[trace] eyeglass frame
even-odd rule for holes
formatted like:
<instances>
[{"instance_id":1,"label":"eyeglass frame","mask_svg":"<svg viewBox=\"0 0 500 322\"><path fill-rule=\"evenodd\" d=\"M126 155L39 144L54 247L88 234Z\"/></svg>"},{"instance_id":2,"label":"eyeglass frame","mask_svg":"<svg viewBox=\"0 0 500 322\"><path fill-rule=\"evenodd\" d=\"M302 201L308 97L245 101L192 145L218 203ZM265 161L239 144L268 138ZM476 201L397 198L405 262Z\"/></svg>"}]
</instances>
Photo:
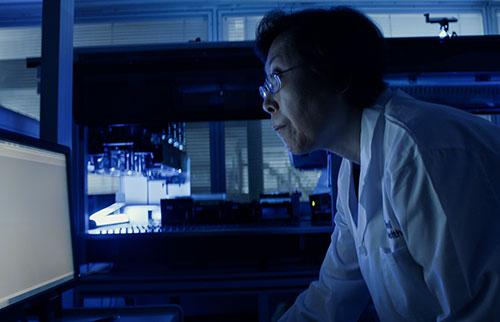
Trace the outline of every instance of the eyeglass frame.
<instances>
[{"instance_id":1,"label":"eyeglass frame","mask_svg":"<svg viewBox=\"0 0 500 322\"><path fill-rule=\"evenodd\" d=\"M275 94L282 88L281 75L282 75L297 68L301 67L305 64L300 64L291 67L282 71L276 72L270 73L272 74L267 75L263 85L259 86L259 93L262 99L266 99L269 94L269 93L274 95ZM277 85L277 89L273 91L271 88L273 86L271 82L271 78L275 78Z\"/></svg>"}]
</instances>

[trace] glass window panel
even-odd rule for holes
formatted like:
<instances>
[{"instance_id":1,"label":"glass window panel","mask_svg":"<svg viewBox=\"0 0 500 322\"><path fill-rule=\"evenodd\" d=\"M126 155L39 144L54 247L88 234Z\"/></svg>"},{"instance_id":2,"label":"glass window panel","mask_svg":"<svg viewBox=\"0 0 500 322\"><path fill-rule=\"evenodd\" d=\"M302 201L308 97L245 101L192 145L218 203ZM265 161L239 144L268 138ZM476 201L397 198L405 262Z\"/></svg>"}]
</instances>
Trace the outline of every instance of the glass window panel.
<instances>
[{"instance_id":1,"label":"glass window panel","mask_svg":"<svg viewBox=\"0 0 500 322\"><path fill-rule=\"evenodd\" d=\"M368 14L368 15L372 20L379 28L383 33L385 37L389 37L392 33L391 19L389 14Z\"/></svg>"},{"instance_id":2,"label":"glass window panel","mask_svg":"<svg viewBox=\"0 0 500 322\"><path fill-rule=\"evenodd\" d=\"M246 17L245 26L245 39L248 40L254 40L255 38L255 31L262 17L261 15L257 16L250 16Z\"/></svg>"},{"instance_id":3,"label":"glass window panel","mask_svg":"<svg viewBox=\"0 0 500 322\"><path fill-rule=\"evenodd\" d=\"M36 120L40 119L40 97L37 91L37 70L26 68L26 58L31 57L41 57L41 25L35 26L28 26L0 28L0 108L6 108Z\"/></svg>"},{"instance_id":4,"label":"glass window panel","mask_svg":"<svg viewBox=\"0 0 500 322\"><path fill-rule=\"evenodd\" d=\"M186 123L185 132L185 145L184 149L190 160L190 174L191 192L205 194L211 192L210 164L211 166L210 157L209 126L209 122L192 122ZM89 195L114 194L120 191L120 176L103 173L94 173L88 172L87 193Z\"/></svg>"},{"instance_id":5,"label":"glass window panel","mask_svg":"<svg viewBox=\"0 0 500 322\"><path fill-rule=\"evenodd\" d=\"M437 36L439 33L439 25L426 23L424 15L420 13L367 13L381 29L386 37L408 37ZM223 18L223 40L232 41L252 40L255 39L255 30L262 17L261 15L254 15L250 16L227 16ZM473 13L431 13L431 17L436 16L454 17L458 18L458 23L450 23L450 31L455 31L459 35L484 35L483 19L481 12Z\"/></svg>"},{"instance_id":6,"label":"glass window panel","mask_svg":"<svg viewBox=\"0 0 500 322\"><path fill-rule=\"evenodd\" d=\"M437 36L439 33L439 25L435 24L429 24L425 23L425 17L421 14L390 14L391 28L391 37L406 37L429 36ZM450 26L451 31L456 26Z\"/></svg>"},{"instance_id":7,"label":"glass window panel","mask_svg":"<svg viewBox=\"0 0 500 322\"><path fill-rule=\"evenodd\" d=\"M403 13L381 14L368 14L381 29L385 37L416 37L437 36L439 33L439 24L430 24L425 22L425 18L423 14L411 13ZM450 23L450 31L454 31L459 35L465 36L472 35L484 35L483 18L481 13L431 13L431 17L456 17L459 21L455 23Z\"/></svg>"},{"instance_id":8,"label":"glass window panel","mask_svg":"<svg viewBox=\"0 0 500 322\"><path fill-rule=\"evenodd\" d=\"M227 16L223 18L223 40L228 41L234 41L255 40L255 31L258 24L262 18L262 15L254 15L250 16Z\"/></svg>"},{"instance_id":9,"label":"glass window panel","mask_svg":"<svg viewBox=\"0 0 500 322\"><path fill-rule=\"evenodd\" d=\"M204 17L181 17L177 18L170 18L150 20L112 22L82 23L74 24L74 47L143 44L157 44L162 43L185 42L199 38L203 40L208 40L208 19ZM191 161L191 193L211 193L210 166L209 133L208 123L187 123L186 128L186 150ZM113 192L116 187L109 184L100 177L98 181L89 176L89 193Z\"/></svg>"},{"instance_id":10,"label":"glass window panel","mask_svg":"<svg viewBox=\"0 0 500 322\"><path fill-rule=\"evenodd\" d=\"M320 171L301 171L296 169L291 166L288 152L285 146L271 128L269 120L262 121L263 176L264 178L264 193L281 192L292 192L297 190L303 193L302 200L307 200L308 196L315 188L320 175ZM235 193L237 189L241 189L244 193L248 193L248 179L244 179L248 174L246 139L246 127L244 122L226 122L226 180L228 193ZM255 39L255 29L262 18L261 14L251 16L227 16L223 18L223 40L230 41L236 41L251 40ZM243 178L242 185L232 182L234 176L235 179ZM236 144L237 139L242 143ZM240 162L238 158L242 158ZM243 173L242 177L239 173Z\"/></svg>"},{"instance_id":11,"label":"glass window panel","mask_svg":"<svg viewBox=\"0 0 500 322\"><path fill-rule=\"evenodd\" d=\"M302 191L301 200L308 200L308 195L313 192L316 185L321 174L321 170L312 170L304 171L298 170L292 167L290 162L288 150L280 139L272 129L270 120L262 120L262 127L263 164L264 188L264 193Z\"/></svg>"},{"instance_id":12,"label":"glass window panel","mask_svg":"<svg viewBox=\"0 0 500 322\"><path fill-rule=\"evenodd\" d=\"M368 16L372 18L375 23L381 28L385 37L412 37L435 36L439 35L439 24L426 24L424 15L419 13L368 13ZM457 17L458 23L450 23L450 31L454 31L459 35L484 35L484 30L483 21L481 13L431 13L430 17Z\"/></svg>"},{"instance_id":13,"label":"glass window panel","mask_svg":"<svg viewBox=\"0 0 500 322\"><path fill-rule=\"evenodd\" d=\"M458 35L466 36L467 35L484 35L484 30L482 14L478 13L462 13L457 15L458 20L457 27L457 31Z\"/></svg>"}]
</instances>

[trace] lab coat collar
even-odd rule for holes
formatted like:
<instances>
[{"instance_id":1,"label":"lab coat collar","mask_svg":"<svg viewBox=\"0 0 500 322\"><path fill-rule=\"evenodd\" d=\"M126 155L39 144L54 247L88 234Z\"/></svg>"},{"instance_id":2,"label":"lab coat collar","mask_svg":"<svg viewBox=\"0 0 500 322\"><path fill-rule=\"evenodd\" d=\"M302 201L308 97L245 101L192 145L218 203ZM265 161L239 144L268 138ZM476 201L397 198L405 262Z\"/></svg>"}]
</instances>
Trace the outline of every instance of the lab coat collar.
<instances>
[{"instance_id":1,"label":"lab coat collar","mask_svg":"<svg viewBox=\"0 0 500 322\"><path fill-rule=\"evenodd\" d=\"M360 148L360 167L365 169L371 160L373 151L376 150L380 151L381 146L374 146L373 144L375 128L379 122L380 117L383 113L386 106L394 95L394 93L391 89L387 88L377 99L374 105L363 110L361 121Z\"/></svg>"},{"instance_id":2,"label":"lab coat collar","mask_svg":"<svg viewBox=\"0 0 500 322\"><path fill-rule=\"evenodd\" d=\"M386 88L379 96L376 101L374 105L368 109L380 107L384 108L385 106L389 101L395 94L397 91L398 95L400 93L405 93L400 90L399 89L395 91L389 88Z\"/></svg>"}]
</instances>

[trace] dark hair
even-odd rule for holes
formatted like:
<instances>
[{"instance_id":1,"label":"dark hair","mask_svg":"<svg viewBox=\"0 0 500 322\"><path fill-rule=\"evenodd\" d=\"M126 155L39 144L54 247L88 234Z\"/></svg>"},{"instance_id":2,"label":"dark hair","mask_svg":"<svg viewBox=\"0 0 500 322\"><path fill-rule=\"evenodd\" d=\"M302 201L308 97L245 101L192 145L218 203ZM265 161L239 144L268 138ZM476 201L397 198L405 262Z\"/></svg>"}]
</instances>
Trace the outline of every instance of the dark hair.
<instances>
[{"instance_id":1,"label":"dark hair","mask_svg":"<svg viewBox=\"0 0 500 322\"><path fill-rule=\"evenodd\" d=\"M348 7L340 6L329 9L310 9L288 14L280 10L275 10L266 14L257 27L255 49L261 60L265 62L270 48L274 40L283 33L289 33L293 40L293 45L305 63L309 65L311 69L333 85L333 90L344 93L345 99L352 105L359 108L363 108L372 105L386 86L383 80L384 64L384 39L380 30L370 19L360 12Z\"/></svg>"}]
</instances>

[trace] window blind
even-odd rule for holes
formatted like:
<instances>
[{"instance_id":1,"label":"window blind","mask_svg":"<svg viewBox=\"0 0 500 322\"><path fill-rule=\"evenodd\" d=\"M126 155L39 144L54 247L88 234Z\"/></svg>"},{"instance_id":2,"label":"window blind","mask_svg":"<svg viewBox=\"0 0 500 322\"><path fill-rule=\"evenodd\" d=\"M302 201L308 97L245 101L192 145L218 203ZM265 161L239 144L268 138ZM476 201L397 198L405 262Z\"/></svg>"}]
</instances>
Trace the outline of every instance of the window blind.
<instances>
[{"instance_id":1,"label":"window blind","mask_svg":"<svg viewBox=\"0 0 500 322\"><path fill-rule=\"evenodd\" d=\"M153 44L185 42L199 38L204 41L208 41L208 21L207 17L202 16L198 17L172 18L157 20L148 20L100 23L84 23L75 25L74 32L74 47L91 46L124 45L137 44Z\"/></svg>"},{"instance_id":2,"label":"window blind","mask_svg":"<svg viewBox=\"0 0 500 322\"><path fill-rule=\"evenodd\" d=\"M263 17L260 15L254 15L250 16L225 16L223 19L223 39L229 41L238 41L251 40L255 39L255 31L258 24Z\"/></svg>"},{"instance_id":3,"label":"window blind","mask_svg":"<svg viewBox=\"0 0 500 322\"><path fill-rule=\"evenodd\" d=\"M191 189L192 193L210 193L211 189L210 168L211 164L210 159L209 122L192 122L190 123L186 123L185 134L185 140L186 142L185 149L190 159L191 170L190 174L191 182Z\"/></svg>"},{"instance_id":4,"label":"window blind","mask_svg":"<svg viewBox=\"0 0 500 322\"><path fill-rule=\"evenodd\" d=\"M229 194L236 194L240 195L249 193L248 174L248 160L247 137L247 121L231 121L229 122L225 122L225 158L226 180L226 192Z\"/></svg>"},{"instance_id":5,"label":"window blind","mask_svg":"<svg viewBox=\"0 0 500 322\"><path fill-rule=\"evenodd\" d=\"M500 10L496 12L498 13L497 14L496 16L497 20L497 24L498 30L497 28L497 33L500 34Z\"/></svg>"}]
</instances>

